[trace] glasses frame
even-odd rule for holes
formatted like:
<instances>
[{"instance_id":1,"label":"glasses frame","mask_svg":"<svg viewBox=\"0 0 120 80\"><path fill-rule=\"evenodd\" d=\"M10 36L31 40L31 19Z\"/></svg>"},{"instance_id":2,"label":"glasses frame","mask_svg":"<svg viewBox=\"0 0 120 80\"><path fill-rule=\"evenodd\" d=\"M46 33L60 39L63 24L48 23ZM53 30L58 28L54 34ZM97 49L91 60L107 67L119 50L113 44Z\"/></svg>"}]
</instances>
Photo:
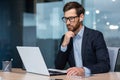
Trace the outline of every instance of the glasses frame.
<instances>
[{"instance_id":1,"label":"glasses frame","mask_svg":"<svg viewBox=\"0 0 120 80\"><path fill-rule=\"evenodd\" d=\"M76 17L80 17L78 16L73 16L69 17L62 17L62 21L66 23L69 19L70 22L74 22Z\"/></svg>"}]
</instances>

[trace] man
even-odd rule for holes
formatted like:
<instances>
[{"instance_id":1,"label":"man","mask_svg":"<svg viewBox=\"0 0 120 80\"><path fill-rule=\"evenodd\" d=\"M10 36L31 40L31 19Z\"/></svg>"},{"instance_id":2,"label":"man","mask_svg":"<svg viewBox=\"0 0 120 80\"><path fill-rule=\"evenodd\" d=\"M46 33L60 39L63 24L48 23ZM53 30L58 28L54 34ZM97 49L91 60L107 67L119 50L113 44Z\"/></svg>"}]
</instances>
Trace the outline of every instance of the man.
<instances>
[{"instance_id":1,"label":"man","mask_svg":"<svg viewBox=\"0 0 120 80\"><path fill-rule=\"evenodd\" d=\"M62 18L63 20L66 24L68 30L63 37L62 37L60 46L55 62L55 67L58 69L64 69L67 63L70 65L70 68L67 69L67 75L87 76L91 74L101 73L108 72L110 69L110 64L108 52L104 39L102 33L96 30L94 30L90 29L83 25L83 22L85 10L82 6L82 5L76 2L68 2L70 3L66 3L63 9L64 13L64 17Z\"/></svg>"}]
</instances>

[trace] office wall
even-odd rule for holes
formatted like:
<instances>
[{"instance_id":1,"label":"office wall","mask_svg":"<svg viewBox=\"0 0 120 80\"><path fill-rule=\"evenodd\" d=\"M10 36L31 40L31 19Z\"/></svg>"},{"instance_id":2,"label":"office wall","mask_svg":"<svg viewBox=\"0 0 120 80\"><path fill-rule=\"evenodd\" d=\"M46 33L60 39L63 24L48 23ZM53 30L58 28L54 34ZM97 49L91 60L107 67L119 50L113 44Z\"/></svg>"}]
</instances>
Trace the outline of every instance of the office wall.
<instances>
[{"instance_id":1,"label":"office wall","mask_svg":"<svg viewBox=\"0 0 120 80\"><path fill-rule=\"evenodd\" d=\"M10 18L9 16L11 15L9 14L10 12L9 4L2 0L0 3L0 63L2 63L1 62L5 57L7 54L6 48L7 49L6 47L9 47L10 39L10 35L9 34L10 32L8 23ZM1 68L1 64L0 64L0 68Z\"/></svg>"}]
</instances>

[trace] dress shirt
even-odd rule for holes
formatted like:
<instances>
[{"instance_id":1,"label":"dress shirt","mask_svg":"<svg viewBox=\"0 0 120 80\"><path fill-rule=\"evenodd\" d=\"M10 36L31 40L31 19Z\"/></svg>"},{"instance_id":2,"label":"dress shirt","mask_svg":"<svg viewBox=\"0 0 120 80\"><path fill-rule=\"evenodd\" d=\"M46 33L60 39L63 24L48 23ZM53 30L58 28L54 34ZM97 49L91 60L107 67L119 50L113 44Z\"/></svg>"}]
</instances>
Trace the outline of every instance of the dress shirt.
<instances>
[{"instance_id":1,"label":"dress shirt","mask_svg":"<svg viewBox=\"0 0 120 80\"><path fill-rule=\"evenodd\" d=\"M75 64L76 62L76 67L83 67L85 71L85 76L90 76L91 75L91 71L87 68L83 66L82 62L81 49L82 43L82 39L84 31L84 25L82 28L74 38L73 36L73 42L74 52ZM65 52L67 49L67 45L66 47L62 47L61 45L61 51Z\"/></svg>"}]
</instances>

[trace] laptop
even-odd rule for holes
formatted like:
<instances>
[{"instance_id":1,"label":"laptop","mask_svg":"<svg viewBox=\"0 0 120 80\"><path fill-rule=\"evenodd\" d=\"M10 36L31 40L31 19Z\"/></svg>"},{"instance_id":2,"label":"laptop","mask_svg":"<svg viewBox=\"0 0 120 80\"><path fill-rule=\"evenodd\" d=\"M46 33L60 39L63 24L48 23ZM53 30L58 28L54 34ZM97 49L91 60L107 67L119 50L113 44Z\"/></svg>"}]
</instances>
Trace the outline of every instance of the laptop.
<instances>
[{"instance_id":1,"label":"laptop","mask_svg":"<svg viewBox=\"0 0 120 80\"><path fill-rule=\"evenodd\" d=\"M46 64L45 63L44 59L40 50L39 47L30 47L26 46L28 47L22 46L17 46L17 49L22 61L27 72L34 73L38 74L51 76L54 75L62 75L66 74L66 70L51 69L48 69Z\"/></svg>"}]
</instances>

